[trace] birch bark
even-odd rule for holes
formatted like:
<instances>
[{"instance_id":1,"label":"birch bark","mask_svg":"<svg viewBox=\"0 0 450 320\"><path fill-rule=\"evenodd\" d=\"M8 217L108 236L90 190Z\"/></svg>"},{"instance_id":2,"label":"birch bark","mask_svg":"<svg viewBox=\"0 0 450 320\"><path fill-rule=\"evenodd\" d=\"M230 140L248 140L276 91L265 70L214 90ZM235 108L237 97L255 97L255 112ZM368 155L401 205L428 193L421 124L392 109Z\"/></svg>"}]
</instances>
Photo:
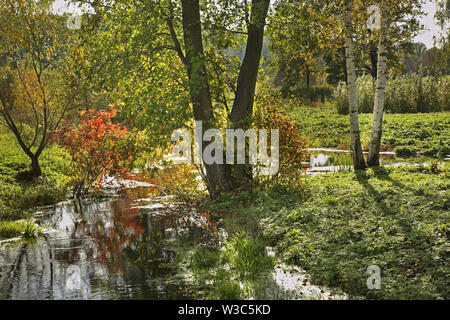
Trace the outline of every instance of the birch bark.
<instances>
[{"instance_id":1,"label":"birch bark","mask_svg":"<svg viewBox=\"0 0 450 320\"><path fill-rule=\"evenodd\" d=\"M349 113L350 121L351 141L351 145L354 168L356 170L362 170L366 169L366 165L364 159L361 145L358 114L358 105L356 81L356 76L354 56L353 32L352 17L353 0L345 0L345 15L344 19L345 31L345 41L346 45L345 49L346 53L346 62L348 82Z\"/></svg>"}]
</instances>

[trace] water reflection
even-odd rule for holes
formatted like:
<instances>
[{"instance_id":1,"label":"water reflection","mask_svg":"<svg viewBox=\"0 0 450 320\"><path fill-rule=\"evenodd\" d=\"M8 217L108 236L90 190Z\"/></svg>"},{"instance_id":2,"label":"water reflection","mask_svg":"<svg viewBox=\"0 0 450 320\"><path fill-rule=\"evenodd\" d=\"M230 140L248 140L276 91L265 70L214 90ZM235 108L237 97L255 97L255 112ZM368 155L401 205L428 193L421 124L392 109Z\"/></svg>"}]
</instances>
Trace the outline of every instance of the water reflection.
<instances>
[{"instance_id":1,"label":"water reflection","mask_svg":"<svg viewBox=\"0 0 450 320\"><path fill-rule=\"evenodd\" d=\"M174 204L158 205L165 200L151 197L149 188L135 188L125 197L114 200L84 203L82 213L78 213L74 205L69 202L58 205L52 214L42 220L42 225L48 225L51 231L47 239L40 240L32 244L8 245L0 249L0 299L187 299L191 298L192 285L183 268L177 264L177 252L170 244L175 234L170 231L174 226L178 227L193 219L191 213L181 214Z\"/></svg>"},{"instance_id":2,"label":"water reflection","mask_svg":"<svg viewBox=\"0 0 450 320\"><path fill-rule=\"evenodd\" d=\"M350 170L352 167L352 157L349 151L342 150L320 149L310 149L311 153L309 164L308 174L314 175L315 174L334 172L342 170ZM392 166L422 164L426 161L430 161L431 158L420 157L402 158L397 156L392 152L382 152L380 155L380 164L384 166ZM363 155L367 158L367 152Z\"/></svg>"}]
</instances>

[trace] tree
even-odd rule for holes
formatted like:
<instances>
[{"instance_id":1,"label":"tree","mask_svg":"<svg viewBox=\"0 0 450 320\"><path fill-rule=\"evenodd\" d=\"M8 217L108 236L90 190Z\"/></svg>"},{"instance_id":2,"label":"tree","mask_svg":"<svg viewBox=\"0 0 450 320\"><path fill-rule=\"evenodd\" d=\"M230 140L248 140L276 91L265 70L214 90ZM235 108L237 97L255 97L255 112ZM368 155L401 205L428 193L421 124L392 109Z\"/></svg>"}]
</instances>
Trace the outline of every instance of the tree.
<instances>
[{"instance_id":1,"label":"tree","mask_svg":"<svg viewBox=\"0 0 450 320\"><path fill-rule=\"evenodd\" d=\"M51 12L51 1L15 0L0 0L0 56L4 58L4 63L0 67L0 107L1 123L12 132L23 151L31 159L31 177L41 176L42 172L39 162L39 158L49 141L51 131L57 128L65 112L69 108L71 99L66 95L63 78L64 73L58 64L65 51L64 46L66 38L63 34L60 22Z\"/></svg>"},{"instance_id":2,"label":"tree","mask_svg":"<svg viewBox=\"0 0 450 320\"><path fill-rule=\"evenodd\" d=\"M324 74L327 66L321 60L328 55L334 57L339 54L339 48L342 44L343 37L340 33L341 24L339 23L340 15L335 3L320 1L279 0L275 4L275 14L270 18L268 33L270 37L270 46L273 56L272 63L278 73L283 75L283 89L285 90L298 83L300 79L306 78L306 87L310 89L312 74Z\"/></svg>"},{"instance_id":3,"label":"tree","mask_svg":"<svg viewBox=\"0 0 450 320\"><path fill-rule=\"evenodd\" d=\"M399 22L404 19L409 15L413 15L414 19L409 19L407 25L411 25L406 34L411 34L420 28L415 23L415 17L421 13L421 0L402 1L392 0L381 0L378 4L380 15L379 20L378 41L377 72L375 92L375 96L371 134L368 158L367 160L368 166L380 166L379 155L382 136L382 124L384 109L384 101L386 81L386 71L388 55L389 38L392 33L390 25L395 22Z\"/></svg>"},{"instance_id":4,"label":"tree","mask_svg":"<svg viewBox=\"0 0 450 320\"><path fill-rule=\"evenodd\" d=\"M378 54L377 77L375 90L375 94L372 126L368 157L367 162L368 166L380 166L379 156L382 134L382 124L384 109L384 101L386 81L386 72L387 56L386 54L387 40L390 22L389 16L389 8L383 0L380 5L380 11L381 15L379 35Z\"/></svg>"},{"instance_id":5,"label":"tree","mask_svg":"<svg viewBox=\"0 0 450 320\"><path fill-rule=\"evenodd\" d=\"M139 125L154 132L160 132L159 138L166 138L171 129L193 120L203 121L203 131L214 126L240 128L245 126L246 119L252 115L255 90L262 50L265 22L269 7L269 0L253 0L250 5L245 1L216 1L214 5L198 0L169 1L169 0L145 2L115 1L95 1L91 4L96 12L86 28L89 32L83 36L84 48L91 58L87 63L94 71L86 70L96 88L116 90L118 95L124 97L124 110L129 112ZM206 171L205 180L211 197L216 198L224 191L229 190L240 183L242 175L233 176L228 165L212 164L204 166ZM242 62L234 57L227 57L224 52L241 41L245 37L245 53ZM163 116L168 116L162 121L158 120ZM230 100L234 104L229 108ZM146 114L155 115L150 118Z\"/></svg>"},{"instance_id":6,"label":"tree","mask_svg":"<svg viewBox=\"0 0 450 320\"><path fill-rule=\"evenodd\" d=\"M353 32L353 21L352 17L353 7L353 0L344 0L345 8L344 26L345 30L346 57L348 84L349 114L350 120L351 144L353 163L355 170L364 170L366 166L361 146L358 113L358 103L356 82L355 59L354 55Z\"/></svg>"}]
</instances>

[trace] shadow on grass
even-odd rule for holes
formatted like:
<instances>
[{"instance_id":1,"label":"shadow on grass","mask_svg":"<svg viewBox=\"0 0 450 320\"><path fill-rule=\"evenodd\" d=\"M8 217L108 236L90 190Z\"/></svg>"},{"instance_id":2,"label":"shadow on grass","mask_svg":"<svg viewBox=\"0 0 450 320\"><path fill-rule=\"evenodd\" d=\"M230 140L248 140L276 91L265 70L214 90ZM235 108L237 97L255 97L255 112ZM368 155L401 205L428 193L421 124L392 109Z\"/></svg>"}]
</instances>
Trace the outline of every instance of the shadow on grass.
<instances>
[{"instance_id":1,"label":"shadow on grass","mask_svg":"<svg viewBox=\"0 0 450 320\"><path fill-rule=\"evenodd\" d=\"M379 166L381 167L376 167L372 168L374 175L377 179L382 180L388 181L394 186L400 189L406 190L411 192L415 195L418 196L422 196L427 195L432 196L432 194L425 194L424 190L419 190L409 187L402 183L397 180L393 179L389 174L389 172L384 168L386 167Z\"/></svg>"},{"instance_id":2,"label":"shadow on grass","mask_svg":"<svg viewBox=\"0 0 450 320\"><path fill-rule=\"evenodd\" d=\"M370 177L368 176L366 171L355 171L358 183L362 185L369 193L374 199L377 205L382 211L386 213L395 214L384 202L385 196L375 189L369 182Z\"/></svg>"}]
</instances>

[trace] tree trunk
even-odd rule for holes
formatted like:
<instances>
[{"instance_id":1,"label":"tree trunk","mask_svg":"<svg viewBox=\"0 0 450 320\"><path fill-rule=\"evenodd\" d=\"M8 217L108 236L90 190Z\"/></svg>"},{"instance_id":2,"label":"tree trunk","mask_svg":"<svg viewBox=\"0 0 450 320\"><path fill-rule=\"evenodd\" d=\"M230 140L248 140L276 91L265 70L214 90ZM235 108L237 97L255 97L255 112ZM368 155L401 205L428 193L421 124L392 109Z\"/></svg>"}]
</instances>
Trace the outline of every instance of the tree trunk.
<instances>
[{"instance_id":1,"label":"tree trunk","mask_svg":"<svg viewBox=\"0 0 450 320\"><path fill-rule=\"evenodd\" d=\"M270 0L252 0L250 23L248 29L248 33L244 58L240 70L237 86L235 99L234 99L232 111L229 117L235 129L244 127L244 122L247 117L252 117L254 100L257 79L260 63L264 37L264 32L268 10L270 4ZM230 178L231 183L234 188L238 188L247 183L252 184L253 178L252 166L235 164L233 168L232 176ZM246 164L250 160L246 157Z\"/></svg>"},{"instance_id":2,"label":"tree trunk","mask_svg":"<svg viewBox=\"0 0 450 320\"><path fill-rule=\"evenodd\" d=\"M371 75L374 80L376 80L378 77L378 49L374 46L375 47L371 47L370 51L371 69Z\"/></svg>"},{"instance_id":3,"label":"tree trunk","mask_svg":"<svg viewBox=\"0 0 450 320\"><path fill-rule=\"evenodd\" d=\"M387 12L386 4L382 1L381 14L382 14L381 19L379 39L378 54L377 76L372 125L368 159L368 166L372 167L380 165L379 157L382 135L382 125L384 109L384 104L386 80L386 70L387 58L386 53L388 26Z\"/></svg>"},{"instance_id":4,"label":"tree trunk","mask_svg":"<svg viewBox=\"0 0 450 320\"><path fill-rule=\"evenodd\" d=\"M180 49L178 49L180 57L185 64L190 82L190 92L194 113L194 119L202 122L202 132L214 126L214 118L210 90L205 65L202 38L202 33L199 4L199 0L181 0L183 29L185 48L185 57ZM263 42L265 22L269 6L271 0L252 0L251 20L248 30L248 35L245 55L240 70L235 98L230 118L234 128L242 128L245 118L252 114L254 98ZM248 172L240 172L240 165L234 165L238 174L232 176L230 166L223 164L214 164L205 166L205 179L211 198L217 198L223 191L227 191L237 184L238 180L244 180L243 177L248 177ZM175 46L179 48L177 41L172 28L172 37L175 42ZM201 154L208 143L202 141Z\"/></svg>"},{"instance_id":5,"label":"tree trunk","mask_svg":"<svg viewBox=\"0 0 450 320\"><path fill-rule=\"evenodd\" d=\"M350 121L351 141L351 145L354 168L356 170L362 170L366 169L366 165L364 159L360 139L360 135L358 115L358 102L357 98L356 75L354 58L353 47L353 39L352 12L353 0L346 0L345 3L346 10L345 17L345 27L346 49L346 59L348 82L349 113Z\"/></svg>"},{"instance_id":6,"label":"tree trunk","mask_svg":"<svg viewBox=\"0 0 450 320\"><path fill-rule=\"evenodd\" d=\"M252 115L255 91L263 44L265 24L270 1L271 0L252 0L251 17L251 21L248 27L248 34L245 55L240 70L237 86L237 90L230 118L235 128L241 128L245 118Z\"/></svg>"},{"instance_id":7,"label":"tree trunk","mask_svg":"<svg viewBox=\"0 0 450 320\"><path fill-rule=\"evenodd\" d=\"M306 67L306 77L307 89L309 90L310 88L310 71L308 67ZM307 92L309 93L309 91Z\"/></svg>"},{"instance_id":8,"label":"tree trunk","mask_svg":"<svg viewBox=\"0 0 450 320\"><path fill-rule=\"evenodd\" d=\"M197 121L202 121L202 136L205 131L213 127L214 118L210 91L203 57L204 55L203 48L201 22L200 17L199 0L182 0L182 12L183 30L186 56L185 61L187 71L190 82L190 89L191 101L193 105L194 119ZM206 174L205 178L208 190L211 198L216 199L224 191L229 190L229 184L224 175L224 165L218 164L205 165ZM200 154L202 155L207 143L203 142L200 148Z\"/></svg>"},{"instance_id":9,"label":"tree trunk","mask_svg":"<svg viewBox=\"0 0 450 320\"><path fill-rule=\"evenodd\" d=\"M35 156L31 157L31 174L33 178L38 177L42 175L42 173L39 162L38 157L39 156Z\"/></svg>"}]
</instances>

